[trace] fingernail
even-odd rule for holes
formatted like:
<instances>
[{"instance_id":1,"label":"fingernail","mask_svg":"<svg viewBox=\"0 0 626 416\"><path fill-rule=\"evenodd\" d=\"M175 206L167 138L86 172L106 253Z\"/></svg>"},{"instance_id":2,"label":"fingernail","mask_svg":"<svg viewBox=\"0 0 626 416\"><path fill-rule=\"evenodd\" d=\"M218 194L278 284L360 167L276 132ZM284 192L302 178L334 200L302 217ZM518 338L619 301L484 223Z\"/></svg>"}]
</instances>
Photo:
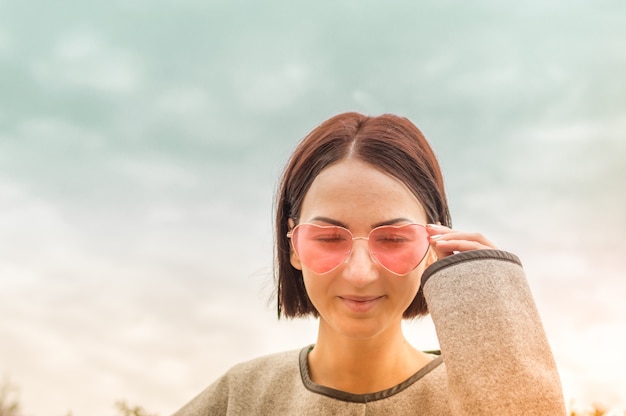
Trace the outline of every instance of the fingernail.
<instances>
[{"instance_id":1,"label":"fingernail","mask_svg":"<svg viewBox=\"0 0 626 416\"><path fill-rule=\"evenodd\" d=\"M427 224L427 227L434 228L434 229L438 229L443 228L440 225L436 224Z\"/></svg>"},{"instance_id":2,"label":"fingernail","mask_svg":"<svg viewBox=\"0 0 626 416\"><path fill-rule=\"evenodd\" d=\"M439 234L437 235L430 236L431 241L432 240L435 240L440 238L444 235Z\"/></svg>"}]
</instances>

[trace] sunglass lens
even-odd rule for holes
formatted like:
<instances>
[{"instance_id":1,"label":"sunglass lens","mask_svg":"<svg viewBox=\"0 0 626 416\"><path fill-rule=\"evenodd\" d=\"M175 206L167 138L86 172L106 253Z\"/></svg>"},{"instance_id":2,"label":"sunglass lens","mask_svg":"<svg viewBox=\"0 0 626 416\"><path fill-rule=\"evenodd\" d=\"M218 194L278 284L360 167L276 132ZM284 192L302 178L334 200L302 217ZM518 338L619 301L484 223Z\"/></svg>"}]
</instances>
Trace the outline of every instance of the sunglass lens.
<instances>
[{"instance_id":1,"label":"sunglass lens","mask_svg":"<svg viewBox=\"0 0 626 416\"><path fill-rule=\"evenodd\" d=\"M370 248L377 261L385 268L393 273L400 275L405 275L409 273L419 265L425 256L429 248L429 244L426 231L424 227L417 224L410 224L402 226L386 226L377 228L373 230L370 236Z\"/></svg>"},{"instance_id":2,"label":"sunglass lens","mask_svg":"<svg viewBox=\"0 0 626 416\"><path fill-rule=\"evenodd\" d=\"M318 274L323 274L329 272L341 264L350 252L352 244L352 236L346 229L334 226L319 226L312 224L300 224L294 231L292 238L294 248L302 263L314 272Z\"/></svg>"}]
</instances>

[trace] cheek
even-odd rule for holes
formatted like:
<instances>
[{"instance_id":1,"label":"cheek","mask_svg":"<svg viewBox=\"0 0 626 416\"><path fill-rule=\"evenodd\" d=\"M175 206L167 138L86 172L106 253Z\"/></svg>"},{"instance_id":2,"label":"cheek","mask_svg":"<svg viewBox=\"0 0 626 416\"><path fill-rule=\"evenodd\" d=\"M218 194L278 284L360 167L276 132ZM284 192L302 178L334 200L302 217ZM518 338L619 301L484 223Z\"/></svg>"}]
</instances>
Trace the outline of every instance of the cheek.
<instances>
[{"instance_id":1,"label":"cheek","mask_svg":"<svg viewBox=\"0 0 626 416\"><path fill-rule=\"evenodd\" d=\"M406 293L406 297L411 300L409 300L409 304L412 302L420 288L421 284L421 277L427 265L424 264L419 266L412 273L405 277L405 279L403 287L397 290L402 290Z\"/></svg>"},{"instance_id":2,"label":"cheek","mask_svg":"<svg viewBox=\"0 0 626 416\"><path fill-rule=\"evenodd\" d=\"M435 251L431 247L427 253L425 257L415 270L408 275L407 278L412 280L412 285L415 289L415 293L420 289L421 283L421 279L424 272L428 267L438 260Z\"/></svg>"},{"instance_id":3,"label":"cheek","mask_svg":"<svg viewBox=\"0 0 626 416\"><path fill-rule=\"evenodd\" d=\"M409 278L411 280L406 281L404 287L400 289L406 293L406 297L408 300L409 304L412 302L420 288L420 282L421 272Z\"/></svg>"},{"instance_id":4,"label":"cheek","mask_svg":"<svg viewBox=\"0 0 626 416\"><path fill-rule=\"evenodd\" d=\"M303 280L307 294L309 294L309 297L312 297L321 291L319 278L314 277L316 276L311 276L308 270L302 270Z\"/></svg>"},{"instance_id":5,"label":"cheek","mask_svg":"<svg viewBox=\"0 0 626 416\"><path fill-rule=\"evenodd\" d=\"M429 249L424 260L423 260L421 265L417 268L420 269L421 267L420 277L427 268L438 260L436 252L432 247L429 247Z\"/></svg>"}]
</instances>

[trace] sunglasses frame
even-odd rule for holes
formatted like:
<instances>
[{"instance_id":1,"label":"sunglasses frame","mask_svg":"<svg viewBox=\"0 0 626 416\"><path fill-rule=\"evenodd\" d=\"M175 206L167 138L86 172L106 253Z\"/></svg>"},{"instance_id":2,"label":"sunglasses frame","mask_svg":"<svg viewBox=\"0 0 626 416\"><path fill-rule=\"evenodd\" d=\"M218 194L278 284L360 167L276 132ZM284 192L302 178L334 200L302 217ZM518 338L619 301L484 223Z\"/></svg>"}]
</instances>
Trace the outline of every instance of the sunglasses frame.
<instances>
[{"instance_id":1,"label":"sunglasses frame","mask_svg":"<svg viewBox=\"0 0 626 416\"><path fill-rule=\"evenodd\" d=\"M349 259L352 253L354 240L366 240L368 243L368 251L372 260L386 270L391 273L397 276L405 276L409 274L423 262L430 250L430 243L427 244L427 248L422 257L413 269L403 274L398 273L385 266L377 257L370 244L371 234L378 230L390 228L394 229L398 229L410 226L418 226L426 229L424 225L415 223L411 223L399 225L383 225L374 228L369 232L367 237L359 236L355 237L353 233L348 229L344 227L336 225L321 225L310 223L301 223L292 228L289 232L286 233L286 237L290 240L291 247L298 256L301 257L295 246L293 238L292 238L298 227L307 225L323 229L338 229L346 231L349 236L351 237L352 243L344 258L335 266L328 270L322 273L314 272L319 275L324 275L330 273L339 267ZM427 232L425 235L427 241Z\"/></svg>"}]
</instances>

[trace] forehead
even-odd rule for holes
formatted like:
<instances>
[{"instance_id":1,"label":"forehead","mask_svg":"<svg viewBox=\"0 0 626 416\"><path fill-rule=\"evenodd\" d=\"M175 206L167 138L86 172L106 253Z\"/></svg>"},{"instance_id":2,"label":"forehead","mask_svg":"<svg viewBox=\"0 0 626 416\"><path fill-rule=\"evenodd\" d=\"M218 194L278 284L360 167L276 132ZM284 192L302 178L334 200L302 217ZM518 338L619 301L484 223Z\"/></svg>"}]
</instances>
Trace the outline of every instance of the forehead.
<instances>
[{"instance_id":1,"label":"forehead","mask_svg":"<svg viewBox=\"0 0 626 416\"><path fill-rule=\"evenodd\" d=\"M365 162L353 159L345 159L326 168L316 177L304 198L300 215L301 222L307 222L316 217L320 216L334 219L348 225L353 224L372 224L385 222L398 218L406 218L411 221L424 224L426 220L425 212L420 202L407 186L398 179Z\"/></svg>"}]
</instances>

